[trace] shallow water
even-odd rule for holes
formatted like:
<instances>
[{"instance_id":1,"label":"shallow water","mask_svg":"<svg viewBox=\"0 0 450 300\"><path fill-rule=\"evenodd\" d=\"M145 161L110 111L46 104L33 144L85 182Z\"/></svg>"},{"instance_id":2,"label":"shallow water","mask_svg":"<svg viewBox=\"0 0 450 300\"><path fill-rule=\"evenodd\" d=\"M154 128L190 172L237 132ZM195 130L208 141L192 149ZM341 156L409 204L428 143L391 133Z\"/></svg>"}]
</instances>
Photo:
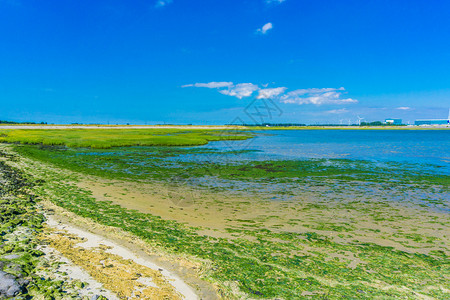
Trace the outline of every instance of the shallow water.
<instances>
[{"instance_id":1,"label":"shallow water","mask_svg":"<svg viewBox=\"0 0 450 300\"><path fill-rule=\"evenodd\" d=\"M254 132L258 135L249 141L226 141L214 142L202 147L207 148L216 148L220 150L256 150L254 152L232 156L234 160L292 159L330 158L342 158L354 160L368 160L374 162L378 162L382 165L386 162L406 163L408 165L438 174L450 175L450 130L271 130Z\"/></svg>"},{"instance_id":2,"label":"shallow water","mask_svg":"<svg viewBox=\"0 0 450 300\"><path fill-rule=\"evenodd\" d=\"M228 141L212 142L206 146L188 147L128 147L99 150L84 149L55 152L55 156L93 171L100 170L126 177L130 175L145 179L151 178L168 182L175 185L188 185L235 195L253 193L260 198L276 200L288 200L305 192L314 192L317 199L323 197L332 199L327 193L331 191L339 197L350 198L360 195L373 199L385 198L396 202L413 203L448 212L449 206L448 176L450 175L450 131L369 130L274 130L257 132L255 138L243 141ZM259 170L268 170L267 175ZM280 171L271 173L275 169Z\"/></svg>"}]
</instances>

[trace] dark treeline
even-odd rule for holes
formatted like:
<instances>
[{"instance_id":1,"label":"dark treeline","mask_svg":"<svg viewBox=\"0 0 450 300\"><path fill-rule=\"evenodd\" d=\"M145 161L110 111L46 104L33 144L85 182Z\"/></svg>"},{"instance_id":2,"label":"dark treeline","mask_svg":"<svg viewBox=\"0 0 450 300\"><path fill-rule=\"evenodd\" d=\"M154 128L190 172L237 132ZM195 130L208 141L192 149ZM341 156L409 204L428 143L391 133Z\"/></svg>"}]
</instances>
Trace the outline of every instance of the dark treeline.
<instances>
[{"instance_id":1,"label":"dark treeline","mask_svg":"<svg viewBox=\"0 0 450 300\"><path fill-rule=\"evenodd\" d=\"M18 122L10 121L0 120L0 124L24 124L33 125L38 124L45 125L48 123L46 122L39 122L41 123L33 122Z\"/></svg>"}]
</instances>

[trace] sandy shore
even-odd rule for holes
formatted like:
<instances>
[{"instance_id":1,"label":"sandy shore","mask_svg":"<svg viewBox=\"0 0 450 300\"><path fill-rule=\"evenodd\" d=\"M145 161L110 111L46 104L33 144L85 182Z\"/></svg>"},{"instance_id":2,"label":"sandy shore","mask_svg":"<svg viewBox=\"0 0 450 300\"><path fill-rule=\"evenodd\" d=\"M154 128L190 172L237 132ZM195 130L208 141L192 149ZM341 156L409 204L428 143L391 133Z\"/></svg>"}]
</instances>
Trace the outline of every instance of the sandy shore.
<instances>
[{"instance_id":1,"label":"sandy shore","mask_svg":"<svg viewBox=\"0 0 450 300\"><path fill-rule=\"evenodd\" d=\"M96 280L91 276L85 270L74 264L70 260L63 256L60 252L53 248L48 246L39 246L38 249L45 253L45 257L50 261L57 261L59 266L57 271L51 275L55 276L58 280L64 280L68 277L71 280L77 280L84 283L88 285L76 290L81 297L87 297L91 298L95 295L104 297L110 300L117 300L119 299L115 294L108 290L104 288L102 284ZM67 274L66 277L58 278L60 272Z\"/></svg>"},{"instance_id":2,"label":"sandy shore","mask_svg":"<svg viewBox=\"0 0 450 300\"><path fill-rule=\"evenodd\" d=\"M81 247L86 250L90 249L96 252L101 251L117 256L125 260L131 261L140 266L148 268L161 275L164 280L170 284L183 299L199 299L195 291L179 277L165 268L146 258L142 257L128 249L100 235L91 233L87 231L68 224L61 223L51 216L47 215L47 225L60 235L58 238L62 236L70 236L71 241L75 236L83 241L76 244L77 248ZM92 285L97 294L103 294L99 291L103 288L98 281L87 275L87 271L70 263L66 270L70 277L77 279L82 279ZM141 291L147 288L160 288L151 278L141 277L136 280ZM114 299L109 291L104 295L109 298Z\"/></svg>"}]
</instances>

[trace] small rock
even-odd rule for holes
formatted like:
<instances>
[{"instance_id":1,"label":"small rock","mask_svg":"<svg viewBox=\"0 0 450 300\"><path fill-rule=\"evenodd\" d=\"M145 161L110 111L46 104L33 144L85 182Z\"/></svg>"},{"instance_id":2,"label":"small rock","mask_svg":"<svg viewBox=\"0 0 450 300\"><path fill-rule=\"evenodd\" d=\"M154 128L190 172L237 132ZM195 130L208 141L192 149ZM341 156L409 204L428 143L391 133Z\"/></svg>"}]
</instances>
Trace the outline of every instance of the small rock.
<instances>
[{"instance_id":1,"label":"small rock","mask_svg":"<svg viewBox=\"0 0 450 300\"><path fill-rule=\"evenodd\" d=\"M15 279L15 276L6 272L2 271L0 271L0 282L4 281L2 280L11 279Z\"/></svg>"},{"instance_id":2,"label":"small rock","mask_svg":"<svg viewBox=\"0 0 450 300\"><path fill-rule=\"evenodd\" d=\"M97 300L99 297L99 295L94 295L89 299L92 300Z\"/></svg>"},{"instance_id":3,"label":"small rock","mask_svg":"<svg viewBox=\"0 0 450 300\"><path fill-rule=\"evenodd\" d=\"M20 255L15 254L11 254L9 255L3 256L4 259L11 260L15 259L20 258Z\"/></svg>"},{"instance_id":4,"label":"small rock","mask_svg":"<svg viewBox=\"0 0 450 300\"><path fill-rule=\"evenodd\" d=\"M4 296L9 297L13 297L20 293L21 289L22 289L18 282L16 280L15 276L11 274L1 271L0 272L0 297Z\"/></svg>"}]
</instances>

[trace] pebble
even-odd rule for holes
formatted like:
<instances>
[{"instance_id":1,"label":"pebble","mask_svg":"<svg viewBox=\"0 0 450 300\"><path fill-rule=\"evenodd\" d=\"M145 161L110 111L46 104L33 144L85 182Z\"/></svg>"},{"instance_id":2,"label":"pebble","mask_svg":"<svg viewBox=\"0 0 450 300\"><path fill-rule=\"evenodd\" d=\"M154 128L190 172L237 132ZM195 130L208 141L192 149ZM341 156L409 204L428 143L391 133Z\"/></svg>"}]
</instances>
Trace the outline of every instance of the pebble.
<instances>
[{"instance_id":1,"label":"pebble","mask_svg":"<svg viewBox=\"0 0 450 300\"><path fill-rule=\"evenodd\" d=\"M0 271L0 298L5 297L13 297L20 293L21 289L22 289L18 282L17 283L16 278L14 275L7 273L3 271Z\"/></svg>"},{"instance_id":2,"label":"pebble","mask_svg":"<svg viewBox=\"0 0 450 300\"><path fill-rule=\"evenodd\" d=\"M11 254L9 255L3 256L4 259L11 260L16 259L20 257L20 255L15 254Z\"/></svg>"}]
</instances>

